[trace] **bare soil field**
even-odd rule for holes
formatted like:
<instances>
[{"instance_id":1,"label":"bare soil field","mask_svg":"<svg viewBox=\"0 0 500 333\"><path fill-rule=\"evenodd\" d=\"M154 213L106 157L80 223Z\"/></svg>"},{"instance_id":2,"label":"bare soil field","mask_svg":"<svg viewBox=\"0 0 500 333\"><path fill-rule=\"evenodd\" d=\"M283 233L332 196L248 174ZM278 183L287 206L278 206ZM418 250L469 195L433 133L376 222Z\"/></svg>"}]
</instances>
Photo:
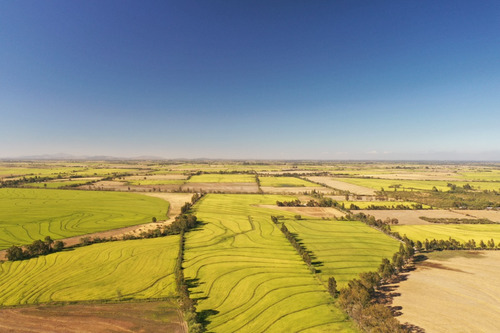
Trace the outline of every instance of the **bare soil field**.
<instances>
[{"instance_id":1,"label":"bare soil field","mask_svg":"<svg viewBox=\"0 0 500 333\"><path fill-rule=\"evenodd\" d=\"M226 183L222 182L220 183L187 183L182 185L181 188L182 191L191 191L211 193L223 192L228 193L258 193L259 189L257 183Z\"/></svg>"},{"instance_id":2,"label":"bare soil field","mask_svg":"<svg viewBox=\"0 0 500 333\"><path fill-rule=\"evenodd\" d=\"M0 309L0 331L12 333L38 332L67 333L75 332L82 333L127 332L168 332L183 333L188 331L179 311L168 302L143 302L134 303L87 305L53 305Z\"/></svg>"},{"instance_id":3,"label":"bare soil field","mask_svg":"<svg viewBox=\"0 0 500 333\"><path fill-rule=\"evenodd\" d=\"M500 223L500 211L494 210L454 210L452 211L461 214L466 215L466 217L484 218L488 219L494 222Z\"/></svg>"},{"instance_id":4,"label":"bare soil field","mask_svg":"<svg viewBox=\"0 0 500 333\"><path fill-rule=\"evenodd\" d=\"M467 216L452 211L446 210L358 210L354 212L361 212L368 215L371 215L378 219L384 220L388 218L397 218L399 221L399 225L413 225L434 224L421 219L419 218L422 216L432 218L457 218L476 219L472 216Z\"/></svg>"},{"instance_id":5,"label":"bare soil field","mask_svg":"<svg viewBox=\"0 0 500 333\"><path fill-rule=\"evenodd\" d=\"M125 177L125 180L183 180L189 178L185 175L179 174L166 174L162 175L158 175L140 176L133 176Z\"/></svg>"},{"instance_id":6,"label":"bare soil field","mask_svg":"<svg viewBox=\"0 0 500 333\"><path fill-rule=\"evenodd\" d=\"M262 189L263 193L270 194L302 194L305 192L311 192L314 190L317 192L324 193L328 193L332 192L332 190L325 187L273 187L261 186L261 191Z\"/></svg>"},{"instance_id":7,"label":"bare soil field","mask_svg":"<svg viewBox=\"0 0 500 333\"><path fill-rule=\"evenodd\" d=\"M331 177L323 176L313 176L305 178L314 182L324 184L330 187L341 190L361 195L375 195L375 190L370 188L351 184L344 182L332 179Z\"/></svg>"},{"instance_id":8,"label":"bare soil field","mask_svg":"<svg viewBox=\"0 0 500 333\"><path fill-rule=\"evenodd\" d=\"M428 254L429 259L417 264L417 269L409 274L406 280L399 283L399 287L393 291L401 296L394 297L392 306L403 314L397 318L403 323L407 322L418 326L424 329L426 333L457 332L471 332L495 333L499 331L500 305L500 255L500 251L442 251Z\"/></svg>"},{"instance_id":9,"label":"bare soil field","mask_svg":"<svg viewBox=\"0 0 500 333\"><path fill-rule=\"evenodd\" d=\"M276 210L292 212L293 213L301 215L305 217L309 217L322 218L322 217L329 218L345 216L346 214L334 208L328 207L279 207L275 205L259 205L258 207L268 208Z\"/></svg>"},{"instance_id":10,"label":"bare soil field","mask_svg":"<svg viewBox=\"0 0 500 333\"><path fill-rule=\"evenodd\" d=\"M157 191L161 190L163 192L169 192L173 191L180 190L181 186L176 184L154 185L128 185L124 182L118 181L99 181L92 185L85 185L78 187L80 189L89 190L95 190L100 189L104 190L121 191L146 192L153 192L153 188Z\"/></svg>"}]
</instances>

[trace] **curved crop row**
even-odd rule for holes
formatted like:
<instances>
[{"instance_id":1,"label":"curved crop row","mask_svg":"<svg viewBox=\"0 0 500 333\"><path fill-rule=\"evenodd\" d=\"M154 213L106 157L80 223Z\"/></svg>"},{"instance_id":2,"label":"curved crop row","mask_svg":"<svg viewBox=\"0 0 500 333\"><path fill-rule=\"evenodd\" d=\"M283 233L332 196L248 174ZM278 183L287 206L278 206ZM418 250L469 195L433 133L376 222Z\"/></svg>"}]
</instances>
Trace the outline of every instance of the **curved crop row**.
<instances>
[{"instance_id":1,"label":"curved crop row","mask_svg":"<svg viewBox=\"0 0 500 333\"><path fill-rule=\"evenodd\" d=\"M179 235L160 238L103 243L75 249L71 251L64 251L23 261L0 263L0 305L33 304L64 301L114 300L124 298L142 299L149 298L161 298L175 296L175 280L173 272L178 251Z\"/></svg>"},{"instance_id":2,"label":"curved crop row","mask_svg":"<svg viewBox=\"0 0 500 333\"><path fill-rule=\"evenodd\" d=\"M130 193L58 190L28 189L20 189L2 188L0 192L0 250L15 245L30 244L33 240L42 239L49 235L54 239L59 239L150 222L153 216L159 218L165 217L168 207L168 203L162 199Z\"/></svg>"},{"instance_id":3,"label":"curved crop row","mask_svg":"<svg viewBox=\"0 0 500 333\"><path fill-rule=\"evenodd\" d=\"M184 270L186 280L192 283L190 290L191 296L198 300L198 313L207 314L208 330L212 332L267 332L271 331L294 332L307 330L312 331L339 331L354 332L353 325L335 305L323 286L316 280L302 260L270 219L271 210L256 207L256 205L274 203L278 200L289 200L289 197L260 195L208 195L195 205L196 216L205 224L197 232L186 235Z\"/></svg>"}]
</instances>

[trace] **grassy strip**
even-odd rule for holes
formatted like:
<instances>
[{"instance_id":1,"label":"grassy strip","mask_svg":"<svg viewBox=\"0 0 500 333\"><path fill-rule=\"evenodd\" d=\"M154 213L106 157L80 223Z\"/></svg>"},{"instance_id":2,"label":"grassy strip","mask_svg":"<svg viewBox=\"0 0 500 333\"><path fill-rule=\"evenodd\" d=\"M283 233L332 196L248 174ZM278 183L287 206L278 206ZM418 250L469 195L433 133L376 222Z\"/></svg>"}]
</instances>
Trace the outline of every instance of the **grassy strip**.
<instances>
[{"instance_id":1,"label":"grassy strip","mask_svg":"<svg viewBox=\"0 0 500 333\"><path fill-rule=\"evenodd\" d=\"M498 224L486 218L473 219L459 218L434 218L422 216L419 217L419 218L428 222L434 223L449 224Z\"/></svg>"}]
</instances>

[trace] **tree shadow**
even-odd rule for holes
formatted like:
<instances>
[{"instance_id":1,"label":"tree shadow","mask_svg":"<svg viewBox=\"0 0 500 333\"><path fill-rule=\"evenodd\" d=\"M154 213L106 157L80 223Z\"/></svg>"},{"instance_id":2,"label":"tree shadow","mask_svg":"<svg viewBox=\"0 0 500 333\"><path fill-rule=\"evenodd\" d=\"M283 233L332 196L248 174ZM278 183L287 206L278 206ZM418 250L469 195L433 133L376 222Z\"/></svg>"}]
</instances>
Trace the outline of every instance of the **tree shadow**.
<instances>
[{"instance_id":1,"label":"tree shadow","mask_svg":"<svg viewBox=\"0 0 500 333\"><path fill-rule=\"evenodd\" d=\"M205 329L211 322L210 317L218 314L220 312L219 311L211 309L206 309L208 310L203 310L197 313L197 322L200 323Z\"/></svg>"}]
</instances>

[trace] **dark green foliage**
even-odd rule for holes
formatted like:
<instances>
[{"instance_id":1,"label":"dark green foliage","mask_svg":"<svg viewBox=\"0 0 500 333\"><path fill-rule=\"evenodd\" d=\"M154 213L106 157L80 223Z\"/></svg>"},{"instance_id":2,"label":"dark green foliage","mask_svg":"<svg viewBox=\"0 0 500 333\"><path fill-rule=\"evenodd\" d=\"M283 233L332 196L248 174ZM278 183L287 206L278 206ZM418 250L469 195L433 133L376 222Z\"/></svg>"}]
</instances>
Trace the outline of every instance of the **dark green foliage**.
<instances>
[{"instance_id":1,"label":"dark green foliage","mask_svg":"<svg viewBox=\"0 0 500 333\"><path fill-rule=\"evenodd\" d=\"M335 278L333 277L329 277L328 282L328 291L332 297L336 297L337 295L337 283Z\"/></svg>"},{"instance_id":2,"label":"dark green foliage","mask_svg":"<svg viewBox=\"0 0 500 333\"><path fill-rule=\"evenodd\" d=\"M7 260L14 261L28 259L39 256L45 255L63 250L65 244L61 241L54 242L50 236L46 236L44 241L40 240L36 240L31 244L27 245L23 251L23 247L14 246L10 247L7 251Z\"/></svg>"}]
</instances>

